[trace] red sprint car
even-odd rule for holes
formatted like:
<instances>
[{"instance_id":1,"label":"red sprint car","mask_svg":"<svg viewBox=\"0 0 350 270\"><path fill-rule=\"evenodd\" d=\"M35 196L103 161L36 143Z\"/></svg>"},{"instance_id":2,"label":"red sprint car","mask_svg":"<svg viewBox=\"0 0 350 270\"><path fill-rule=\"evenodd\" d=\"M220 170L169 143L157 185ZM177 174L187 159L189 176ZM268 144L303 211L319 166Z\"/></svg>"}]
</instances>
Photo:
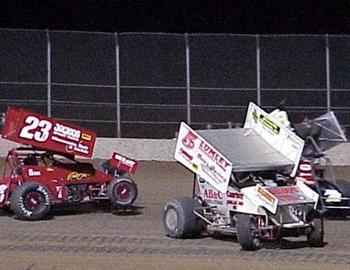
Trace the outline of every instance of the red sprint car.
<instances>
[{"instance_id":1,"label":"red sprint car","mask_svg":"<svg viewBox=\"0 0 350 270\"><path fill-rule=\"evenodd\" d=\"M0 180L0 210L10 209L18 219L27 220L37 220L45 218L53 205L59 205L101 202L106 201L119 208L126 208L132 205L138 194L137 184L127 175L134 174L137 168L137 161L115 152L113 153L111 158L101 164L101 168L97 171L91 163L76 160L75 156L88 157L92 156L96 138L96 133L78 126L67 123L35 113L15 108L8 108L5 118L5 122L2 134L2 138L26 145L12 149L8 152L3 176Z\"/></svg>"}]
</instances>

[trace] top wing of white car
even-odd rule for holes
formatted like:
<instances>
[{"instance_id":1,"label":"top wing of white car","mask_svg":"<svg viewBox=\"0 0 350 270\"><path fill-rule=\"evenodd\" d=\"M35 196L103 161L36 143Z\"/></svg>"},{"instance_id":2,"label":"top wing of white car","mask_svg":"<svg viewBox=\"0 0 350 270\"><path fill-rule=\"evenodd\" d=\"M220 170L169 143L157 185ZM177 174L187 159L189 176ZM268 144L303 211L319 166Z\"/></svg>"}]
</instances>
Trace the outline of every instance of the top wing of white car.
<instances>
[{"instance_id":1,"label":"top wing of white car","mask_svg":"<svg viewBox=\"0 0 350 270\"><path fill-rule=\"evenodd\" d=\"M194 130L184 123L181 123L175 151L175 159L207 181L221 192L226 192L232 171L238 172L276 170L291 174L295 173L302 151L304 141L253 103L250 103L244 128L229 129Z\"/></svg>"}]
</instances>

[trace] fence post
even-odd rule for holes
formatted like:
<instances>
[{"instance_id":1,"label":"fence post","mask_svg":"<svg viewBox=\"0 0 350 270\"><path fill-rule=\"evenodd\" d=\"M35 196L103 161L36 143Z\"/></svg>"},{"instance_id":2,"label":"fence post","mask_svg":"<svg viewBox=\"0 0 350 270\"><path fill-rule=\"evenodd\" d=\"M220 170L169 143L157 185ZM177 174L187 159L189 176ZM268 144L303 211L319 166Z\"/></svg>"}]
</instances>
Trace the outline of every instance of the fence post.
<instances>
[{"instance_id":1,"label":"fence post","mask_svg":"<svg viewBox=\"0 0 350 270\"><path fill-rule=\"evenodd\" d=\"M260 72L260 40L259 35L256 35L256 63L257 81L257 103L260 107L261 105L261 89Z\"/></svg>"},{"instance_id":2,"label":"fence post","mask_svg":"<svg viewBox=\"0 0 350 270\"><path fill-rule=\"evenodd\" d=\"M51 109L51 49L50 34L48 29L46 30L47 46L47 113L48 117L50 117L52 116Z\"/></svg>"},{"instance_id":3,"label":"fence post","mask_svg":"<svg viewBox=\"0 0 350 270\"><path fill-rule=\"evenodd\" d=\"M331 105L330 86L330 65L329 48L329 37L327 33L325 36L325 41L326 59L326 84L327 90L326 88L327 94L327 111L328 113L331 109Z\"/></svg>"},{"instance_id":4,"label":"fence post","mask_svg":"<svg viewBox=\"0 0 350 270\"><path fill-rule=\"evenodd\" d=\"M191 102L190 83L190 57L189 44L188 35L189 34L185 33L185 37L186 55L186 80L187 98L187 123L190 124L191 124Z\"/></svg>"},{"instance_id":5,"label":"fence post","mask_svg":"<svg viewBox=\"0 0 350 270\"><path fill-rule=\"evenodd\" d=\"M116 92L117 120L117 137L120 138L121 136L121 119L120 100L120 65L119 52L119 48L118 33L116 33L114 34L115 40L115 54L116 60L115 58L116 64Z\"/></svg>"}]
</instances>

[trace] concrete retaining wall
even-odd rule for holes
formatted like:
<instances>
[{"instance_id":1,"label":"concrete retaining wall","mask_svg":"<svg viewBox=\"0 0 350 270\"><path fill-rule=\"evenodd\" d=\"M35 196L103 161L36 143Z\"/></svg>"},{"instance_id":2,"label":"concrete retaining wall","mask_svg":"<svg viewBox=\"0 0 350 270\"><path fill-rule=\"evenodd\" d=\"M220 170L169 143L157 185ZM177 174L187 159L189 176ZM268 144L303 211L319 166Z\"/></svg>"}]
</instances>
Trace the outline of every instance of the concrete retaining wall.
<instances>
[{"instance_id":1,"label":"concrete retaining wall","mask_svg":"<svg viewBox=\"0 0 350 270\"><path fill-rule=\"evenodd\" d=\"M107 159L111 157L112 152L115 151L140 161L175 161L173 157L175 145L175 139L127 139L105 138L97 138L94 154L92 158L95 160ZM332 167L326 170L326 175L330 178L338 178L350 180L350 143L344 143L333 148L326 152L331 162ZM7 141L0 138L0 157L5 157L9 149L19 146L18 144Z\"/></svg>"},{"instance_id":2,"label":"concrete retaining wall","mask_svg":"<svg viewBox=\"0 0 350 270\"><path fill-rule=\"evenodd\" d=\"M173 161L174 161L173 157L175 146L175 139L139 139L97 138L93 158L99 158L103 159L110 158L113 151L118 152L139 160ZM350 143L344 143L335 147L334 147L326 152L330 160L332 165L341 166L350 166ZM21 144L14 143L0 138L0 156L6 156L9 149L19 146Z\"/></svg>"}]
</instances>

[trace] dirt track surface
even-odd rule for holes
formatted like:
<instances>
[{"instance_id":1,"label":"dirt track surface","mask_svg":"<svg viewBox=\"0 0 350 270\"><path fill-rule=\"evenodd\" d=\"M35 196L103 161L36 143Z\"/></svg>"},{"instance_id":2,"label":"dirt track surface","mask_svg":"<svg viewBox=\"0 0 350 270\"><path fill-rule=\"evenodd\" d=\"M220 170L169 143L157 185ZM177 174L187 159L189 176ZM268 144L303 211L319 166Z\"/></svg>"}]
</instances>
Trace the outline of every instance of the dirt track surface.
<instances>
[{"instance_id":1,"label":"dirt track surface","mask_svg":"<svg viewBox=\"0 0 350 270\"><path fill-rule=\"evenodd\" d=\"M112 213L108 210L92 206L87 206L71 209L57 209L53 211L50 219L36 222L26 222L17 220L10 216L0 217L1 234L0 243L0 269L44 270L69 269L75 270L82 269L226 269L308 269L350 269L350 220L325 220L325 237L326 245L322 248L311 248L306 245L305 238L291 238L283 241L278 245L269 244L264 248L255 252L248 252L242 251L236 239L230 237L220 238L205 237L198 239L179 240L167 238L164 234L162 222L162 210L166 201L172 197L190 196L192 188L192 175L179 164L165 162L142 162L137 173L134 177L139 186L140 194L136 202L134 211L128 214Z\"/></svg>"}]
</instances>

